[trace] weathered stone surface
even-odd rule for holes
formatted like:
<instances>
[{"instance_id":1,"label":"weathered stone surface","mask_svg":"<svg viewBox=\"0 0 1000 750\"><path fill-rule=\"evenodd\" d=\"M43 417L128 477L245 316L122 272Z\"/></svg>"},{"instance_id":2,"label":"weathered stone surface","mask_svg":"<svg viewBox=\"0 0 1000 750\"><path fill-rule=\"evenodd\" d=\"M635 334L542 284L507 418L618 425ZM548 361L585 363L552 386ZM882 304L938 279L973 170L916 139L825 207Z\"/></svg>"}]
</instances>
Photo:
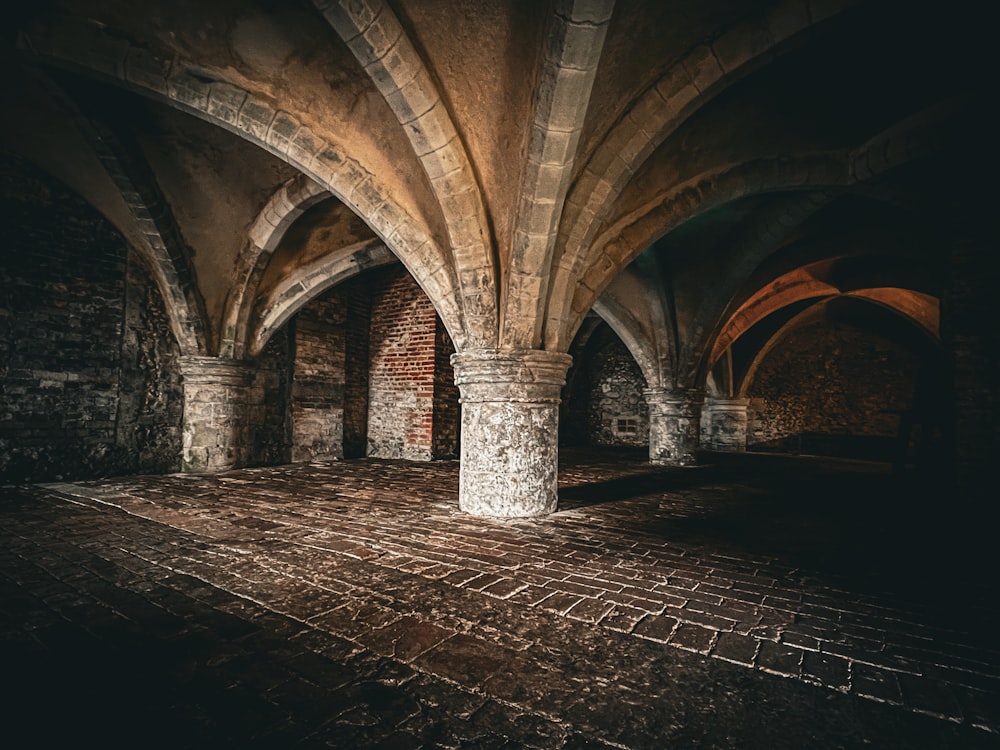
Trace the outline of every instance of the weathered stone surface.
<instances>
[{"instance_id":1,"label":"weathered stone surface","mask_svg":"<svg viewBox=\"0 0 1000 750\"><path fill-rule=\"evenodd\" d=\"M716 451L729 452L744 452L747 447L748 399L731 399L709 398L704 404L701 420L701 440L705 448Z\"/></svg>"},{"instance_id":2,"label":"weathered stone surface","mask_svg":"<svg viewBox=\"0 0 1000 750\"><path fill-rule=\"evenodd\" d=\"M872 332L819 319L790 331L761 361L745 391L749 401L748 444L755 449L775 449L826 455L866 455L893 460L895 450L903 448L900 442L903 415L924 426L926 440L932 430L941 429L933 423L928 394L916 394L919 378L931 376L930 367L913 348ZM930 383L919 384L925 389Z\"/></svg>"},{"instance_id":3,"label":"weathered stone surface","mask_svg":"<svg viewBox=\"0 0 1000 750\"><path fill-rule=\"evenodd\" d=\"M561 414L561 443L572 444L644 446L648 443L649 428L648 409L643 393L646 387L645 380L635 360L620 339L604 325L588 339L588 344L579 351L573 351L575 365L569 370Z\"/></svg>"},{"instance_id":4,"label":"weathered stone surface","mask_svg":"<svg viewBox=\"0 0 1000 750\"><path fill-rule=\"evenodd\" d=\"M532 516L555 511L557 503L558 415L560 393L571 358L566 354L532 350L475 350L457 353L452 358L456 382L461 392L462 414L461 473L459 496L460 507L470 513L489 516Z\"/></svg>"},{"instance_id":5,"label":"weathered stone surface","mask_svg":"<svg viewBox=\"0 0 1000 750\"><path fill-rule=\"evenodd\" d=\"M187 356L180 358L180 367L183 380L184 395L183 468L187 471L211 471L244 466L248 463L251 392L253 374L247 363L211 357Z\"/></svg>"},{"instance_id":6,"label":"weathered stone surface","mask_svg":"<svg viewBox=\"0 0 1000 750\"><path fill-rule=\"evenodd\" d=\"M699 442L703 394L698 391L671 391L651 389L644 392L649 411L649 441L650 461L655 464L681 466L697 464L696 452Z\"/></svg>"},{"instance_id":7,"label":"weathered stone surface","mask_svg":"<svg viewBox=\"0 0 1000 750\"><path fill-rule=\"evenodd\" d=\"M85 478L138 471L170 471L179 467L181 401L176 363L177 346L167 324L162 298L141 262L116 229L80 199L18 159L0 158L0 209L7 233L0 249L0 481L49 480L67 477Z\"/></svg>"}]
</instances>

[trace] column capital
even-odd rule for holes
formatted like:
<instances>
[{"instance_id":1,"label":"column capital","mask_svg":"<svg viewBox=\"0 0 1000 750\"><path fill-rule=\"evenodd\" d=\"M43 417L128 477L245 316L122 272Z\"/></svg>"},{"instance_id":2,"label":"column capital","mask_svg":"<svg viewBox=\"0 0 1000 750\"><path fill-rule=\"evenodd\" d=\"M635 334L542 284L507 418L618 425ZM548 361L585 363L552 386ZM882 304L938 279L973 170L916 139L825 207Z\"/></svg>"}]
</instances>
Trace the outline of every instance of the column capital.
<instances>
[{"instance_id":1,"label":"column capital","mask_svg":"<svg viewBox=\"0 0 1000 750\"><path fill-rule=\"evenodd\" d=\"M666 416L674 416L689 415L700 411L705 401L705 392L700 389L676 389L653 388L642 391L651 413L657 413Z\"/></svg>"},{"instance_id":2,"label":"column capital","mask_svg":"<svg viewBox=\"0 0 1000 750\"><path fill-rule=\"evenodd\" d=\"M566 373L573 359L567 353L525 349L476 349L455 353L451 358L455 374L455 381L461 390L463 403L499 401L510 402L558 402L560 389L565 383Z\"/></svg>"},{"instance_id":3,"label":"column capital","mask_svg":"<svg viewBox=\"0 0 1000 750\"><path fill-rule=\"evenodd\" d=\"M705 402L705 407L710 408L714 411L737 411L746 410L749 405L749 399L741 398L728 398L708 397Z\"/></svg>"},{"instance_id":4,"label":"column capital","mask_svg":"<svg viewBox=\"0 0 1000 750\"><path fill-rule=\"evenodd\" d=\"M708 418L707 447L715 451L730 452L746 452L749 399L735 398L721 398L711 397L705 401L704 409Z\"/></svg>"}]
</instances>

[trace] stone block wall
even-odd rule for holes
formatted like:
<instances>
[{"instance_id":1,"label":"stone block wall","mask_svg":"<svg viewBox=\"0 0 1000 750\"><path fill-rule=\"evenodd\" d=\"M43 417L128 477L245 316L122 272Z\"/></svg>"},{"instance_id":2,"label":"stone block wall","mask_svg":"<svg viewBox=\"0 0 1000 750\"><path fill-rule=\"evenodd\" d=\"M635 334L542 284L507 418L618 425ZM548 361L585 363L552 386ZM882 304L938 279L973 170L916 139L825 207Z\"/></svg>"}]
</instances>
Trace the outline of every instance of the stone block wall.
<instances>
[{"instance_id":1,"label":"stone block wall","mask_svg":"<svg viewBox=\"0 0 1000 750\"><path fill-rule=\"evenodd\" d=\"M179 349L171 332L161 297L145 266L134 254L129 253L125 302L125 322L122 345L121 382L118 418L118 442L134 460L132 468L143 473L166 473L180 470L181 455L181 428L183 417L183 391L179 366Z\"/></svg>"},{"instance_id":2,"label":"stone block wall","mask_svg":"<svg viewBox=\"0 0 1000 750\"><path fill-rule=\"evenodd\" d=\"M328 294L309 304L296 316L294 324L294 355L292 381L292 434L291 461L305 461L315 459L338 459L344 457L344 421L346 362L345 343L345 325L347 310L343 295Z\"/></svg>"},{"instance_id":3,"label":"stone block wall","mask_svg":"<svg viewBox=\"0 0 1000 750\"><path fill-rule=\"evenodd\" d=\"M114 227L76 195L20 160L0 156L0 211L5 221L4 239L0 242L0 482L75 479L176 468L179 454L180 410L176 352L158 294Z\"/></svg>"},{"instance_id":4,"label":"stone block wall","mask_svg":"<svg viewBox=\"0 0 1000 750\"><path fill-rule=\"evenodd\" d=\"M764 359L748 388L748 448L752 450L775 450L890 459L900 433L900 413L912 409L921 363L915 353L885 338L848 326L815 320L789 332Z\"/></svg>"},{"instance_id":5,"label":"stone block wall","mask_svg":"<svg viewBox=\"0 0 1000 750\"><path fill-rule=\"evenodd\" d=\"M643 394L646 384L640 368L622 341L607 326L602 326L581 354L574 354L574 364L569 377L570 386L564 392L564 406L561 417L562 443L567 444L580 444L614 446L646 446L649 440L649 423L648 408Z\"/></svg>"}]
</instances>

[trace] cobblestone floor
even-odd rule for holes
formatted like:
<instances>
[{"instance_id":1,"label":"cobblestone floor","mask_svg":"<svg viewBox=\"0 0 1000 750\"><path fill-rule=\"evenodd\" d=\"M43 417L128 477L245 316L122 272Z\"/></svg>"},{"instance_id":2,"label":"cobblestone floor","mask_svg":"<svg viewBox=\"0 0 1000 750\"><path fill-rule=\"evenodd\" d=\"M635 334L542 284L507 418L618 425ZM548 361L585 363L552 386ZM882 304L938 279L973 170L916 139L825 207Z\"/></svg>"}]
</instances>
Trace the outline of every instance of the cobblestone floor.
<instances>
[{"instance_id":1,"label":"cobblestone floor","mask_svg":"<svg viewBox=\"0 0 1000 750\"><path fill-rule=\"evenodd\" d=\"M934 512L947 516L948 499L924 497L917 486L860 464L752 457L685 470L657 469L627 454L565 452L558 513L542 519L501 521L468 517L457 511L457 464L360 461L298 465L201 476L179 475L0 488L0 643L5 692L0 711L6 747L385 747L687 748L1000 747L1000 666L993 571L979 558L945 544Z\"/></svg>"}]
</instances>

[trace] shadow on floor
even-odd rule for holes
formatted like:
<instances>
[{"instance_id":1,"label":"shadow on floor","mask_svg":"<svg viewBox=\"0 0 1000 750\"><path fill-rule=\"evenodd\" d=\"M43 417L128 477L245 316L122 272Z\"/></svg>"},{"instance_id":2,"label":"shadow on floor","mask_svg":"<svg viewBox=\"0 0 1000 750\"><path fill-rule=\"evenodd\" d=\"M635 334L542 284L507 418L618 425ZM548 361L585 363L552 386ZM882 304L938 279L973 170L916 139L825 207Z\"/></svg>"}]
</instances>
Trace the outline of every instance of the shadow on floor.
<instances>
[{"instance_id":1,"label":"shadow on floor","mask_svg":"<svg viewBox=\"0 0 1000 750\"><path fill-rule=\"evenodd\" d=\"M998 592L993 576L991 531L931 477L894 473L887 464L803 456L796 457L761 454L725 455L704 455L705 465L678 470L643 466L635 458L635 473L560 489L560 510L579 510L600 504L606 513L614 503L622 503L622 524L629 525L628 503L641 503L644 511L634 530L680 544L700 544L776 560L790 567L803 569L802 577L830 575L859 590L888 591L942 603L987 604ZM583 454L570 456L570 464L596 464L596 459ZM627 456L608 456L620 466ZM651 504L658 506L657 513L646 512Z\"/></svg>"}]
</instances>

